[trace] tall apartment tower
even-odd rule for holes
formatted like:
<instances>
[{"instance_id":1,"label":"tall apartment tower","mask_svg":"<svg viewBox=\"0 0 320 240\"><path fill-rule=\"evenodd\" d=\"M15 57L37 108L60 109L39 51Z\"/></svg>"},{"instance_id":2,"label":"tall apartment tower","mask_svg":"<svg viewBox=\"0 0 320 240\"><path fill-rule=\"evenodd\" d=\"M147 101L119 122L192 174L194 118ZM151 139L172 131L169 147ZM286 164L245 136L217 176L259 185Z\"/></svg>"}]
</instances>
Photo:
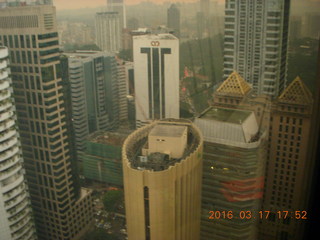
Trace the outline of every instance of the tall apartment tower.
<instances>
[{"instance_id":1,"label":"tall apartment tower","mask_svg":"<svg viewBox=\"0 0 320 240\"><path fill-rule=\"evenodd\" d=\"M235 70L246 80L253 85L253 90L259 94L266 94L277 97L284 89L286 84L287 70L288 27L289 21L290 0L246 0L242 1L226 0L225 15L224 63L224 77L226 78Z\"/></svg>"},{"instance_id":2,"label":"tall apartment tower","mask_svg":"<svg viewBox=\"0 0 320 240\"><path fill-rule=\"evenodd\" d=\"M95 16L96 43L99 48L103 51L111 52L115 53L119 51L121 49L122 41L122 30L120 22L120 17L118 12L98 12Z\"/></svg>"},{"instance_id":3,"label":"tall apartment tower","mask_svg":"<svg viewBox=\"0 0 320 240\"><path fill-rule=\"evenodd\" d=\"M173 33L178 39L180 36L180 11L176 4L172 4L169 9L168 7L167 14L167 27L173 30L174 33Z\"/></svg>"},{"instance_id":4,"label":"tall apartment tower","mask_svg":"<svg viewBox=\"0 0 320 240\"><path fill-rule=\"evenodd\" d=\"M135 88L136 116L136 126L139 127L148 122L156 119L173 118L179 119L179 40L174 36L170 34L159 34L157 35L151 35L135 36L133 41L134 47L134 70Z\"/></svg>"},{"instance_id":5,"label":"tall apartment tower","mask_svg":"<svg viewBox=\"0 0 320 240\"><path fill-rule=\"evenodd\" d=\"M119 124L119 102L123 97L123 101L126 101L126 96L119 97L117 69L117 62L114 55L103 52L89 51L81 51L73 53L64 53L68 58L68 69L70 82L73 122L75 135L76 147L78 151L83 151L85 146L85 141L89 134L95 132L95 131L116 129Z\"/></svg>"},{"instance_id":6,"label":"tall apartment tower","mask_svg":"<svg viewBox=\"0 0 320 240\"><path fill-rule=\"evenodd\" d=\"M11 240L20 239L33 240L37 239L35 233L35 227L32 218L32 213L29 195L25 181L22 156L21 155L21 147L18 133L16 129L16 123L14 102L12 96L11 79L9 78L8 59L8 50L6 47L0 46L0 239Z\"/></svg>"},{"instance_id":7,"label":"tall apartment tower","mask_svg":"<svg viewBox=\"0 0 320 240\"><path fill-rule=\"evenodd\" d=\"M129 93L128 87L129 89L129 83L127 75L128 75L128 67L126 62L118 58L117 63L117 69L118 89L118 101L119 111L118 109L119 115L119 121L122 122L127 122L128 120L128 106L127 97Z\"/></svg>"},{"instance_id":8,"label":"tall apartment tower","mask_svg":"<svg viewBox=\"0 0 320 240\"><path fill-rule=\"evenodd\" d=\"M301 80L300 78L296 78L282 93L273 103L272 108L269 135L269 154L266 175L266 185L264 197L263 209L270 211L270 217L262 222L261 226L259 239L263 240L272 239L295 240L303 239L303 228L309 216L306 211L310 193L308 184L313 172L312 164L308 154L309 141L312 129L310 130L313 107L313 98L309 90Z\"/></svg>"},{"instance_id":9,"label":"tall apartment tower","mask_svg":"<svg viewBox=\"0 0 320 240\"><path fill-rule=\"evenodd\" d=\"M125 0L107 0L107 7L108 11L117 12L119 15L120 20L120 24L121 30L126 28L127 27L126 20L126 13Z\"/></svg>"},{"instance_id":10,"label":"tall apartment tower","mask_svg":"<svg viewBox=\"0 0 320 240\"><path fill-rule=\"evenodd\" d=\"M123 162L124 184L126 215L128 238L131 240L199 240L200 234L200 214L202 165L202 153L203 141L201 133L192 123L172 120L168 121L155 122L137 130L130 135L125 141L122 152Z\"/></svg>"},{"instance_id":11,"label":"tall apartment tower","mask_svg":"<svg viewBox=\"0 0 320 240\"><path fill-rule=\"evenodd\" d=\"M91 191L77 188L72 173L72 159L70 159L68 138L66 126L66 114L63 100L59 47L56 20L55 7L48 5L25 5L17 7L8 7L0 9L0 42L9 48L14 97L16 103L18 124L20 131L24 162L27 177L38 237L40 240L77 239L89 228L92 220L92 204Z\"/></svg>"}]
</instances>

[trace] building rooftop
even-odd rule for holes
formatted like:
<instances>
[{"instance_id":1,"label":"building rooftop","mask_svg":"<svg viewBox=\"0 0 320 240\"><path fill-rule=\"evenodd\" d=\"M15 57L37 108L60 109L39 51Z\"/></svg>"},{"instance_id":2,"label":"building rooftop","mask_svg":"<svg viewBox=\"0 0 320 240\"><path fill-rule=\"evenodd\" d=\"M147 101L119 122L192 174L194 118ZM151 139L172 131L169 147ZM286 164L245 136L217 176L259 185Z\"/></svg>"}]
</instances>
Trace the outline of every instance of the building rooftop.
<instances>
[{"instance_id":1,"label":"building rooftop","mask_svg":"<svg viewBox=\"0 0 320 240\"><path fill-rule=\"evenodd\" d=\"M136 39L140 39L157 40L177 40L177 39L174 35L167 33L163 33L159 34L150 34L138 36L135 36L132 38Z\"/></svg>"},{"instance_id":2,"label":"building rooftop","mask_svg":"<svg viewBox=\"0 0 320 240\"><path fill-rule=\"evenodd\" d=\"M179 162L184 159L192 153L199 145L202 138L197 129L193 127L192 123L181 120L175 120L175 122L166 122L162 121L159 123L151 124L142 128L138 130L141 133L137 135L130 135L128 138L129 141L125 143L124 150L130 163L131 163L131 167L140 170L160 171L165 170ZM180 136L183 130L187 132L186 145L183 151L182 156L178 158L174 158L170 157L167 153L163 152L149 152L146 156L144 153L145 149L149 150L148 142L148 138L149 134L159 133L168 136L172 135L176 136ZM169 131L173 131L173 133L170 134ZM162 130L166 131L164 134ZM172 148L176 148L173 145Z\"/></svg>"},{"instance_id":3,"label":"building rooftop","mask_svg":"<svg viewBox=\"0 0 320 240\"><path fill-rule=\"evenodd\" d=\"M256 118L254 112L242 110L211 107L204 112L201 116L195 119L195 124L201 129L203 134L206 141L238 146L248 144L259 141L260 137L259 126Z\"/></svg>"},{"instance_id":4,"label":"building rooftop","mask_svg":"<svg viewBox=\"0 0 320 240\"><path fill-rule=\"evenodd\" d=\"M96 132L89 136L88 140L92 142L108 145L118 146L122 146L125 140L129 133L128 134L122 133L111 132L103 131L98 131L100 132Z\"/></svg>"},{"instance_id":5,"label":"building rooftop","mask_svg":"<svg viewBox=\"0 0 320 240\"><path fill-rule=\"evenodd\" d=\"M253 112L248 111L232 109L222 108L210 108L210 109L203 113L200 117L201 118L211 119L213 120L231 123L240 124L246 120L250 115Z\"/></svg>"},{"instance_id":6,"label":"building rooftop","mask_svg":"<svg viewBox=\"0 0 320 240\"><path fill-rule=\"evenodd\" d=\"M156 136L173 137L181 137L187 128L186 126L181 126L171 125L173 126L168 125L164 125L158 124L160 125L157 125L150 131L149 136Z\"/></svg>"},{"instance_id":7,"label":"building rooftop","mask_svg":"<svg viewBox=\"0 0 320 240\"><path fill-rule=\"evenodd\" d=\"M53 5L52 0L4 0L0 1L0 8L11 7L31 6L40 5Z\"/></svg>"},{"instance_id":8,"label":"building rooftop","mask_svg":"<svg viewBox=\"0 0 320 240\"><path fill-rule=\"evenodd\" d=\"M97 12L96 15L118 15L119 13L118 12L110 11L106 11L104 12Z\"/></svg>"}]
</instances>

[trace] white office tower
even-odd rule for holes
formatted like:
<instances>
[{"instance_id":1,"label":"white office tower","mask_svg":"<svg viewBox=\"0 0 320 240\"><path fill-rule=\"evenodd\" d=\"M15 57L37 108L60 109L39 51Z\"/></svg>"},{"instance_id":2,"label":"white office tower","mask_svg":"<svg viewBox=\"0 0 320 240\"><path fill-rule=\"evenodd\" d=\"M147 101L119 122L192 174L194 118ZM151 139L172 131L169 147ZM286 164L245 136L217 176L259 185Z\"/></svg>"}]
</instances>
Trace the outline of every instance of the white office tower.
<instances>
[{"instance_id":1,"label":"white office tower","mask_svg":"<svg viewBox=\"0 0 320 240\"><path fill-rule=\"evenodd\" d=\"M121 48L122 42L122 29L120 25L120 18L118 13L116 12L97 12L95 18L96 39L96 43L99 48L103 51L111 52L114 53L118 52Z\"/></svg>"},{"instance_id":2,"label":"white office tower","mask_svg":"<svg viewBox=\"0 0 320 240\"><path fill-rule=\"evenodd\" d=\"M117 12L119 14L120 20L120 25L122 29L126 28L126 10L124 0L107 0L107 7L108 11Z\"/></svg>"},{"instance_id":3,"label":"white office tower","mask_svg":"<svg viewBox=\"0 0 320 240\"><path fill-rule=\"evenodd\" d=\"M226 0L225 17L224 62L224 78L227 78L233 71L237 71L246 80L253 85L253 90L259 94L267 94L273 96L278 96L285 88L287 72L288 27L289 21L290 0L243 0L239 1L231 0Z\"/></svg>"},{"instance_id":4,"label":"white office tower","mask_svg":"<svg viewBox=\"0 0 320 240\"><path fill-rule=\"evenodd\" d=\"M136 128L140 127L148 122L158 119L171 118L179 118L179 40L171 34L159 34L157 35L150 35L136 36L133 38L134 54L134 74L136 117Z\"/></svg>"},{"instance_id":5,"label":"white office tower","mask_svg":"<svg viewBox=\"0 0 320 240\"><path fill-rule=\"evenodd\" d=\"M0 46L0 240L14 240L21 239L30 240L36 239L35 235L34 224L32 218L32 211L30 205L29 195L25 183L24 174L24 170L22 166L22 160L20 147L20 143L16 129L15 117L15 108L13 104L11 93L11 80L9 77L9 71L7 67L8 61L8 49Z\"/></svg>"}]
</instances>

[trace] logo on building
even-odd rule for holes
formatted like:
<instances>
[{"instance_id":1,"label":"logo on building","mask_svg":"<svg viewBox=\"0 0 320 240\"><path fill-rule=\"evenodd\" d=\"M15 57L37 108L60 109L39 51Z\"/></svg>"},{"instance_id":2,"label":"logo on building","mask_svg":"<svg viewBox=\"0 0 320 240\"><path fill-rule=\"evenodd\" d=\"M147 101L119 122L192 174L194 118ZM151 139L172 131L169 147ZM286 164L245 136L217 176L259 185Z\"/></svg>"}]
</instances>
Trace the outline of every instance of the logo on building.
<instances>
[{"instance_id":1,"label":"logo on building","mask_svg":"<svg viewBox=\"0 0 320 240\"><path fill-rule=\"evenodd\" d=\"M158 41L152 41L151 44L151 46L160 46L160 42Z\"/></svg>"}]
</instances>

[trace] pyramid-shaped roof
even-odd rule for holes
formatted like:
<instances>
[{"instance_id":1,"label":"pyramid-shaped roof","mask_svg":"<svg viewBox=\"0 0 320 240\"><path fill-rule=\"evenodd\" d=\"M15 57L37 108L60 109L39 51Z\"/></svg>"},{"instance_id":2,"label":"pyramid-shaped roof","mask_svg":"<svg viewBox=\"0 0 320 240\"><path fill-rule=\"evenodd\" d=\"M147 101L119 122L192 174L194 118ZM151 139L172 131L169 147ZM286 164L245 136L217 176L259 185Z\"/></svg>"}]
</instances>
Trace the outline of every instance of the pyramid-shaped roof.
<instances>
[{"instance_id":1,"label":"pyramid-shaped roof","mask_svg":"<svg viewBox=\"0 0 320 240\"><path fill-rule=\"evenodd\" d=\"M300 78L301 77L297 77L294 81L290 83L288 87L284 90L282 94L280 95L279 100L280 101L285 103L294 104L308 105L308 104L312 103L313 99L312 94L310 91Z\"/></svg>"},{"instance_id":2,"label":"pyramid-shaped roof","mask_svg":"<svg viewBox=\"0 0 320 240\"><path fill-rule=\"evenodd\" d=\"M251 89L250 85L236 72L234 71L220 86L217 90L216 92L218 93L229 94L234 94L243 96L247 94Z\"/></svg>"}]
</instances>

